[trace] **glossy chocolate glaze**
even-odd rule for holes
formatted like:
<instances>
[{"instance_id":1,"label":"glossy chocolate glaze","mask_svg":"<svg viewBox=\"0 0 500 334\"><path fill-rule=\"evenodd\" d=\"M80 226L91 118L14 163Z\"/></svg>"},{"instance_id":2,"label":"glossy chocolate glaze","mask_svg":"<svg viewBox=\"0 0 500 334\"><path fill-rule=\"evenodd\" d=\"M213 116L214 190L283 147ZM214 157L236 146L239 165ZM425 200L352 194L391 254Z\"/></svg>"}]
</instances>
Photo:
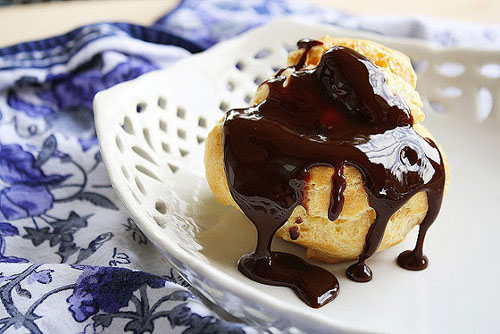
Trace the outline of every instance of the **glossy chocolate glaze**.
<instances>
[{"instance_id":1,"label":"glossy chocolate glaze","mask_svg":"<svg viewBox=\"0 0 500 334\"><path fill-rule=\"evenodd\" d=\"M291 254L270 252L273 235L288 219L296 206L303 204L309 170L317 165L335 168L328 216L331 221L337 219L342 211L346 181L343 171L346 165L356 167L362 175L369 202L377 215L367 234L364 248L357 263L347 269L347 276L354 281L365 282L372 278L371 269L364 263L378 248L390 217L414 195L422 190L427 192L429 208L426 216L420 227L416 248L401 254L397 262L403 267L414 271L426 268L427 262L422 250L426 232L438 214L441 205L445 178L444 167L440 153L433 141L422 137L412 128L413 121L409 109L400 97L389 90L383 72L367 58L353 50L338 46L328 49L315 69L303 69L309 48L322 42L303 40L297 44L306 50L295 68L300 70L295 72L287 79L281 71L268 81L269 95L263 102L250 108L229 110L225 117L223 131L225 171L230 191L235 201L257 229L258 241L254 253L241 257L238 267L241 272L252 279L267 284L289 286L310 306L319 307L334 299L339 291L337 278L326 270L309 264ZM300 238L299 229L289 230L290 237Z\"/></svg>"},{"instance_id":2,"label":"glossy chocolate glaze","mask_svg":"<svg viewBox=\"0 0 500 334\"><path fill-rule=\"evenodd\" d=\"M306 38L298 41L297 44L298 49L304 49L304 51L301 57L297 63L294 67L294 68L299 69L303 68L306 62L309 51L315 46L319 46L323 44L323 42L316 40Z\"/></svg>"},{"instance_id":3,"label":"glossy chocolate glaze","mask_svg":"<svg viewBox=\"0 0 500 334\"><path fill-rule=\"evenodd\" d=\"M300 235L300 231L298 227L297 226L293 226L289 228L289 235L291 240L297 240Z\"/></svg>"}]
</instances>

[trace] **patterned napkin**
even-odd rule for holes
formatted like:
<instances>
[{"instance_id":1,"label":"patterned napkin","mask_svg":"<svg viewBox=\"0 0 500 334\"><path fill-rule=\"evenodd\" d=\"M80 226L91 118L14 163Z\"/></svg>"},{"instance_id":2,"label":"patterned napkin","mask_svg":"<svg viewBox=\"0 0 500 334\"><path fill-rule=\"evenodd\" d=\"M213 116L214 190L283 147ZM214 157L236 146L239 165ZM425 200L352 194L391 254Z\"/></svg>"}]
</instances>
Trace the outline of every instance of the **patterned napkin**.
<instances>
[{"instance_id":1,"label":"patterned napkin","mask_svg":"<svg viewBox=\"0 0 500 334\"><path fill-rule=\"evenodd\" d=\"M112 190L99 152L93 123L92 100L96 92L149 71L165 67L182 58L282 15L297 14L318 21L391 35L410 36L434 41L444 45L463 45L500 48L500 27L437 21L421 18L376 18L352 16L341 12L286 0L250 0L246 1L210 0L185 0L174 10L150 28L121 23L104 23L85 26L61 36L0 49L0 332L39 333L214 333L258 333L255 329L241 323L197 295L162 258L129 217Z\"/></svg>"}]
</instances>

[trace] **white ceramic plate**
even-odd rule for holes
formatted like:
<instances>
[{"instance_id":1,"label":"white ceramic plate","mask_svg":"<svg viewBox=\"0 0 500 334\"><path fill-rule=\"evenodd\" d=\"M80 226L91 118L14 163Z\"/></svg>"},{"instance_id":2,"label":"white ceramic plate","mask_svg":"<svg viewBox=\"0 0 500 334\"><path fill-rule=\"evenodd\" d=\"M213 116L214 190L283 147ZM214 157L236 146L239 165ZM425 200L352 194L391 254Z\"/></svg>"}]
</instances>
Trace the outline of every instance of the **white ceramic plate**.
<instances>
[{"instance_id":1,"label":"white ceramic plate","mask_svg":"<svg viewBox=\"0 0 500 334\"><path fill-rule=\"evenodd\" d=\"M104 160L114 188L136 222L165 256L193 286L229 312L273 333L490 333L496 331L500 309L500 270L499 261L500 219L498 213L500 202L500 92L498 72L499 53L461 49L445 50L412 40L398 40L289 19L281 19L176 64L168 69L151 73L98 94L95 101L96 125ZM451 186L439 218L428 234L425 247L430 263L429 269L421 272L406 271L395 265L395 258L402 250L412 248L417 234L413 231L404 243L378 254L369 260L375 278L368 284L353 283L346 278L344 272L349 263L323 266L339 277L341 291L337 300L320 309L311 309L299 300L290 289L262 285L248 279L237 271L236 264L240 256L253 250L256 236L252 226L238 210L217 204L205 180L203 163L204 139L212 126L228 108L246 106L259 81L270 76L275 68L284 66L288 48L304 37L317 38L327 33L334 36L350 36L376 40L410 54L420 73L418 87L428 107L431 100L439 113L429 113L425 123L445 149L451 165ZM273 248L304 256L304 250L276 239ZM476 105L481 93L486 96L482 108ZM493 111L486 110L493 103Z\"/></svg>"}]
</instances>

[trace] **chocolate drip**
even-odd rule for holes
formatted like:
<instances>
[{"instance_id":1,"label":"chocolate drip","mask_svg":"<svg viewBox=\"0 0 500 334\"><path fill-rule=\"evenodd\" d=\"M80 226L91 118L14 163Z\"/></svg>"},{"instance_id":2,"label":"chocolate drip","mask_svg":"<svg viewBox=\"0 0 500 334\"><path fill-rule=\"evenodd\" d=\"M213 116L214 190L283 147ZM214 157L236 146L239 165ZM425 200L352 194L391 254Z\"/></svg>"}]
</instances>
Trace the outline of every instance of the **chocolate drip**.
<instances>
[{"instance_id":1,"label":"chocolate drip","mask_svg":"<svg viewBox=\"0 0 500 334\"><path fill-rule=\"evenodd\" d=\"M297 47L300 49L304 49L302 56L294 67L296 69L301 69L303 68L305 64L310 50L315 46L319 46L323 44L324 43L320 41L307 38L306 38L299 40L297 43Z\"/></svg>"},{"instance_id":2,"label":"chocolate drip","mask_svg":"<svg viewBox=\"0 0 500 334\"><path fill-rule=\"evenodd\" d=\"M289 235L291 240L296 240L300 236L300 232L298 227L297 226L293 226L289 228Z\"/></svg>"},{"instance_id":3,"label":"chocolate drip","mask_svg":"<svg viewBox=\"0 0 500 334\"><path fill-rule=\"evenodd\" d=\"M319 307L334 299L338 292L338 279L324 269L310 265L293 255L271 252L270 247L274 234L288 219L296 206L302 204L308 173L314 166L327 166L335 169L332 181L332 190L328 216L331 221L339 218L344 202L343 192L346 186L344 166L355 166L362 175L370 204L377 215L367 234L365 245L358 262L347 269L347 277L358 282L370 281L372 274L365 262L378 248L390 217L419 191L427 191L429 208L422 224L415 249L401 254L397 261L404 269L419 270L425 268L427 261L422 250L426 232L438 214L442 200L445 177L443 162L439 151L433 142L420 136L412 127L413 121L409 110L401 98L389 91L383 72L368 59L355 51L344 47L333 47L324 54L317 68L295 71L288 80L281 70L268 82L269 94L265 101L246 109L232 109L226 114L223 131L224 165L230 191L235 201L257 229L258 240L255 252L240 259L238 267L241 272L252 279L267 284L289 286L310 306ZM299 45L309 50L317 42L302 40ZM306 51L295 68L303 68Z\"/></svg>"},{"instance_id":4,"label":"chocolate drip","mask_svg":"<svg viewBox=\"0 0 500 334\"><path fill-rule=\"evenodd\" d=\"M258 257L253 254L249 255L245 255L239 260L238 265L239 270L251 279L264 284L266 284L291 287L301 299L308 305L314 308L319 308L335 298L338 294L339 286L337 279L331 273L320 267L309 264L300 258L291 254L279 252L271 252L267 257Z\"/></svg>"}]
</instances>

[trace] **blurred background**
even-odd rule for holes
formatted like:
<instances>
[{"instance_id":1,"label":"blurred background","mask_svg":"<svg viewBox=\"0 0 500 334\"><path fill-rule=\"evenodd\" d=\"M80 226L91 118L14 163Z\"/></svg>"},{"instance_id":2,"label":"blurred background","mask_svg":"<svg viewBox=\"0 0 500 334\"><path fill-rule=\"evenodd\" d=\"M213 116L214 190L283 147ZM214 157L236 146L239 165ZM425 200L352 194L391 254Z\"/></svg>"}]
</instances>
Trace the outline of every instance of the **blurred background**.
<instances>
[{"instance_id":1,"label":"blurred background","mask_svg":"<svg viewBox=\"0 0 500 334\"><path fill-rule=\"evenodd\" d=\"M62 33L84 24L106 21L121 21L149 25L166 12L177 5L178 0L102 0L70 1L22 0L0 0L0 47L19 42L47 37ZM303 2L315 3L343 10L360 15L419 15L432 16L450 20L456 20L480 23L500 23L500 1L496 0L382 0L375 1L357 0L304 0Z\"/></svg>"}]
</instances>

